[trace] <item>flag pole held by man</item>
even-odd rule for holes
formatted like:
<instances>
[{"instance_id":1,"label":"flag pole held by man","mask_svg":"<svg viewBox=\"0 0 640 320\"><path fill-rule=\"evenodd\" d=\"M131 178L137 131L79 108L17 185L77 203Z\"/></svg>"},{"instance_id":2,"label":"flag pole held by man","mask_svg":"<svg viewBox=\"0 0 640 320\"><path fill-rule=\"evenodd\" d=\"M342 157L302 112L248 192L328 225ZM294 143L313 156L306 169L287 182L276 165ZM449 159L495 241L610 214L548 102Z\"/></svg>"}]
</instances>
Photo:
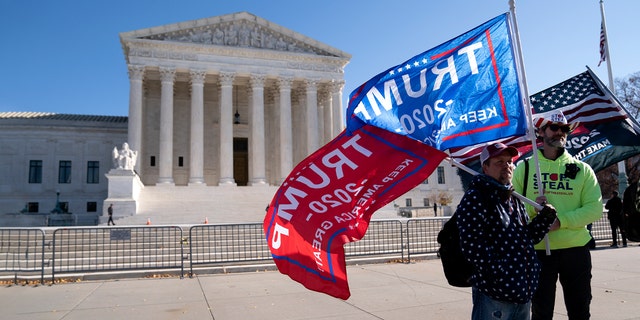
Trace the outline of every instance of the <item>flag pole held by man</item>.
<instances>
[{"instance_id":1,"label":"flag pole held by man","mask_svg":"<svg viewBox=\"0 0 640 320\"><path fill-rule=\"evenodd\" d=\"M449 148L476 144L514 135L523 135L527 126L523 110L523 96L515 61L509 14L503 14L441 45L426 51L377 75L351 93L347 113L347 127L340 135L297 165L280 187L269 206L264 221L265 238L279 271L310 289L343 299L350 297L346 271L344 245L362 238L375 211L417 185L429 176L447 155L443 151Z\"/></svg>"}]
</instances>

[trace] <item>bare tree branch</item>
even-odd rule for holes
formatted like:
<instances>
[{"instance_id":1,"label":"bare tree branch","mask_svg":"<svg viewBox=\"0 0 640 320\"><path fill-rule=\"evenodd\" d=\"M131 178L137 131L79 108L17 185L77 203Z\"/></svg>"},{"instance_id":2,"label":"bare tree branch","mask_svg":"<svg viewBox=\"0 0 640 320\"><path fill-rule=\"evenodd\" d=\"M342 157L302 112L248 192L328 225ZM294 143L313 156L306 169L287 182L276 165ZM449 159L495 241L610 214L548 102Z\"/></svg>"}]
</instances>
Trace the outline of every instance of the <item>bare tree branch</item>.
<instances>
[{"instance_id":1,"label":"bare tree branch","mask_svg":"<svg viewBox=\"0 0 640 320\"><path fill-rule=\"evenodd\" d=\"M620 101L624 104L628 111L634 118L638 119L640 115L640 72L636 72L624 78L619 78L615 79L616 95Z\"/></svg>"}]
</instances>

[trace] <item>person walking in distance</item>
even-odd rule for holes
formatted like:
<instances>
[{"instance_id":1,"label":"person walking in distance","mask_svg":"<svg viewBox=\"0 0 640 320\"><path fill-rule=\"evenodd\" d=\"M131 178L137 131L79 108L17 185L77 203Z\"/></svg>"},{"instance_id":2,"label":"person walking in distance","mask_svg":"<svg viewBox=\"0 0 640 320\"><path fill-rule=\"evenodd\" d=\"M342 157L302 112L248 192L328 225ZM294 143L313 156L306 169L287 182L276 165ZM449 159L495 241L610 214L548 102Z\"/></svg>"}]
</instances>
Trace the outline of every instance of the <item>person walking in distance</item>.
<instances>
[{"instance_id":1,"label":"person walking in distance","mask_svg":"<svg viewBox=\"0 0 640 320\"><path fill-rule=\"evenodd\" d=\"M533 244L541 241L555 219L555 211L551 205L545 205L538 215L530 220L523 203L512 194L511 180L514 168L513 157L518 156L518 151L501 143L495 143L485 146L480 157L483 174L476 175L471 182L456 211L462 254L474 267L470 281L472 288L472 320L497 319L528 320L530 316L531 299L537 286L540 267Z\"/></svg>"},{"instance_id":2,"label":"person walking in distance","mask_svg":"<svg viewBox=\"0 0 640 320\"><path fill-rule=\"evenodd\" d=\"M620 229L620 234L622 238L622 243L624 247L627 247L627 239L625 229L623 226L624 219L623 212L623 204L622 200L618 195L618 191L613 191L612 196L607 202L604 209L608 209L608 217L610 224L612 232L612 243L611 247L618 248L618 237L617 230Z\"/></svg>"},{"instance_id":3,"label":"person walking in distance","mask_svg":"<svg viewBox=\"0 0 640 320\"><path fill-rule=\"evenodd\" d=\"M515 191L541 204L552 204L557 211L557 218L554 222L548 235L548 243L550 254L546 253L546 240L535 245L537 256L542 263L539 286L532 300L532 320L553 319L556 294L556 283L559 279L562 286L564 301L569 319L590 319L592 264L588 244L591 239L587 225L600 219L603 212L601 190L593 169L587 164L574 158L565 149L568 134L577 127L578 123L569 123L561 111L550 111L534 121L537 137L542 140L543 145L541 149L536 150L540 172L540 182L537 177L536 163L530 159L519 162L514 172L513 183ZM532 206L526 206L530 217L536 214ZM544 193L540 197L540 185Z\"/></svg>"},{"instance_id":4,"label":"person walking in distance","mask_svg":"<svg viewBox=\"0 0 640 320\"><path fill-rule=\"evenodd\" d=\"M115 225L114 221L113 220L113 204L110 204L107 211L108 211L108 225Z\"/></svg>"}]
</instances>

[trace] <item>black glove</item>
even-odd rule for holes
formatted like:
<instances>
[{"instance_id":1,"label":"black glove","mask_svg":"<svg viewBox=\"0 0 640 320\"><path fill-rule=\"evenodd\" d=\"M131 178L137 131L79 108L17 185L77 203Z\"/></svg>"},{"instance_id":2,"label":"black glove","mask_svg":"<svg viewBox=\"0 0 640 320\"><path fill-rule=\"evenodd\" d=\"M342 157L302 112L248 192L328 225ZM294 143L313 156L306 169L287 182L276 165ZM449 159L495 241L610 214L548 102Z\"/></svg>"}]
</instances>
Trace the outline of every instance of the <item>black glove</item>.
<instances>
[{"instance_id":1,"label":"black glove","mask_svg":"<svg viewBox=\"0 0 640 320\"><path fill-rule=\"evenodd\" d=\"M543 208L540 210L538 214L542 217L546 219L551 219L552 221L556 219L557 210L551 205L549 204L545 204Z\"/></svg>"}]
</instances>

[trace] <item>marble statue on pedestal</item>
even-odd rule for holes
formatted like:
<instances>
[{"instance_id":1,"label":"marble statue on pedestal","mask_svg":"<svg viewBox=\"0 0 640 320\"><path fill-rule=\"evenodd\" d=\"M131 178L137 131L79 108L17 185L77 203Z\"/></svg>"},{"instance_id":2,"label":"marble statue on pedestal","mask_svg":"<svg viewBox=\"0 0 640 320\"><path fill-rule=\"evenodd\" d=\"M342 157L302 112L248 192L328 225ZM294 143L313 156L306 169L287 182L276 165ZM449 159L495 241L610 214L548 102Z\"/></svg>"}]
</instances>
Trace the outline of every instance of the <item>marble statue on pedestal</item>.
<instances>
[{"instance_id":1,"label":"marble statue on pedestal","mask_svg":"<svg viewBox=\"0 0 640 320\"><path fill-rule=\"evenodd\" d=\"M113 160L114 168L118 169L129 170L134 170L135 165L137 160L137 151L131 150L127 142L124 142L122 146L121 150L118 151L117 147L114 147L112 155L113 155Z\"/></svg>"}]
</instances>

